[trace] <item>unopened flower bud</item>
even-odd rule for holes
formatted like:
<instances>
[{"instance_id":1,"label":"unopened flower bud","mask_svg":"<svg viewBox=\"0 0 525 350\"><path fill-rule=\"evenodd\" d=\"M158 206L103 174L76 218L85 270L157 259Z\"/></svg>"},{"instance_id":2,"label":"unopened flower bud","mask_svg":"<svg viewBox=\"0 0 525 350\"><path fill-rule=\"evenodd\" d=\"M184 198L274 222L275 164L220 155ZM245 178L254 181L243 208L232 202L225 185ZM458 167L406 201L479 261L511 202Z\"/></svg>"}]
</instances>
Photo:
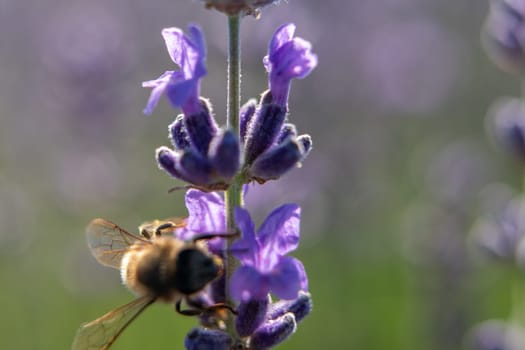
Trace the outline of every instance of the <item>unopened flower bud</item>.
<instances>
[{"instance_id":1,"label":"unopened flower bud","mask_svg":"<svg viewBox=\"0 0 525 350\"><path fill-rule=\"evenodd\" d=\"M293 313L287 313L275 320L268 321L259 328L252 335L250 343L250 349L255 350L264 350L269 349L281 343L296 331L296 322Z\"/></svg>"},{"instance_id":2,"label":"unopened flower bud","mask_svg":"<svg viewBox=\"0 0 525 350\"><path fill-rule=\"evenodd\" d=\"M275 141L277 136L281 130L286 116L286 108L277 104L269 103L264 103L270 95L269 91L268 91L262 95L262 101L260 106L253 118L249 124L246 136L245 147L245 163L249 165L260 155L268 149Z\"/></svg>"},{"instance_id":3,"label":"unopened flower bud","mask_svg":"<svg viewBox=\"0 0 525 350\"><path fill-rule=\"evenodd\" d=\"M287 172L293 167L297 165L299 161L303 158L303 151L302 146L294 138L290 138L277 146L272 148L258 157L251 167L250 172L251 177L260 182L279 178Z\"/></svg>"},{"instance_id":4,"label":"unopened flower bud","mask_svg":"<svg viewBox=\"0 0 525 350\"><path fill-rule=\"evenodd\" d=\"M270 311L268 312L267 319L271 320L279 317L289 312L293 313L295 317L296 322L298 323L304 319L312 310L313 305L312 300L310 293L301 291L298 297L294 300L281 300L271 305Z\"/></svg>"},{"instance_id":5,"label":"unopened flower bud","mask_svg":"<svg viewBox=\"0 0 525 350\"><path fill-rule=\"evenodd\" d=\"M169 125L169 133L170 139L173 145L176 149L183 150L190 147L190 143L187 131L184 125L184 114L179 114L173 123Z\"/></svg>"},{"instance_id":6,"label":"unopened flower bud","mask_svg":"<svg viewBox=\"0 0 525 350\"><path fill-rule=\"evenodd\" d=\"M188 135L191 144L203 155L207 154L209 145L213 137L217 132L218 128L216 122L211 113L211 108L205 99L201 99L202 110L198 113L190 115L185 115L184 121L184 125Z\"/></svg>"},{"instance_id":7,"label":"unopened flower bud","mask_svg":"<svg viewBox=\"0 0 525 350\"><path fill-rule=\"evenodd\" d=\"M243 143L245 139L248 126L252 118L255 113L257 106L257 102L255 99L251 99L243 105L240 110L240 136Z\"/></svg>"},{"instance_id":8,"label":"unopened flower bud","mask_svg":"<svg viewBox=\"0 0 525 350\"><path fill-rule=\"evenodd\" d=\"M294 124L289 123L285 123L287 124L284 124L276 141L277 144L279 144L286 140L287 138L292 137L296 137L297 135L297 130Z\"/></svg>"},{"instance_id":9,"label":"unopened flower bud","mask_svg":"<svg viewBox=\"0 0 525 350\"><path fill-rule=\"evenodd\" d=\"M310 152L312 148L312 140L310 135L305 134L298 137L297 138L297 142L302 145L303 151L302 159L304 159Z\"/></svg>"},{"instance_id":10,"label":"unopened flower bud","mask_svg":"<svg viewBox=\"0 0 525 350\"><path fill-rule=\"evenodd\" d=\"M237 172L240 166L240 146L236 136L231 130L227 130L220 133L211 141L209 152L209 158L218 176L222 177L226 180L230 180Z\"/></svg>"},{"instance_id":11,"label":"unopened flower bud","mask_svg":"<svg viewBox=\"0 0 525 350\"><path fill-rule=\"evenodd\" d=\"M161 147L156 150L156 157L159 168L163 170L173 177L180 179L184 181L188 181L188 179L179 171L180 167L180 163L181 153L179 152L175 152L166 147Z\"/></svg>"},{"instance_id":12,"label":"unopened flower bud","mask_svg":"<svg viewBox=\"0 0 525 350\"><path fill-rule=\"evenodd\" d=\"M217 330L198 328L194 328L186 335L185 342L185 348L188 350L230 350L231 345L233 342L231 338L227 333Z\"/></svg>"},{"instance_id":13,"label":"unopened flower bud","mask_svg":"<svg viewBox=\"0 0 525 350\"><path fill-rule=\"evenodd\" d=\"M240 337L246 337L250 335L264 322L270 300L269 301L269 297L259 300L252 299L247 301L242 301L237 308L238 314L236 321L236 326L237 332Z\"/></svg>"}]
</instances>

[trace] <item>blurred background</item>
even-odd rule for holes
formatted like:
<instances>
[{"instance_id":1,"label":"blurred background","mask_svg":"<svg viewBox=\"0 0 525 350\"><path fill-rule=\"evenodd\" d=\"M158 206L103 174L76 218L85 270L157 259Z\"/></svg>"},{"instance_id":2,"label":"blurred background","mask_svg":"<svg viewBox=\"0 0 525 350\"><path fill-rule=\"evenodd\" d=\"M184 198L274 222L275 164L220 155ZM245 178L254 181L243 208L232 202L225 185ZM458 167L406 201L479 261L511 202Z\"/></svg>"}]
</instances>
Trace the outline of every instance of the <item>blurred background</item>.
<instances>
[{"instance_id":1,"label":"blurred background","mask_svg":"<svg viewBox=\"0 0 525 350\"><path fill-rule=\"evenodd\" d=\"M308 78L294 82L290 101L291 121L314 139L314 150L301 168L293 171L280 180L252 190L246 202L259 224L276 205L294 201L303 207L301 247L293 254L306 264L315 310L280 349L465 349L472 328L487 319L506 319L511 311L511 289L525 277L520 270L483 258L470 236L482 212L496 211L500 202L522 188L522 167L492 142L486 131L486 114L493 100L502 95L520 95L520 82L496 69L480 45L480 29L489 9L486 1L454 0L287 1L265 9L259 21L249 16L242 23L243 77L243 102L258 95L268 86L262 60L273 31L284 22L295 22L298 35L312 42L320 64ZM151 118L141 114L150 92L140 84L174 68L159 32L166 27L200 23L207 37L209 74L202 83L202 94L211 99L218 120L225 123L227 21L223 14L203 9L200 1L76 0L0 0L0 349L68 349L79 325L134 299L120 283L118 272L98 265L85 243L84 228L93 217L104 217L133 232L144 220L186 215L183 190L169 195L166 190L180 184L156 168L154 148L168 144L167 127L177 113L163 100ZM154 305L132 324L114 346L114 350L183 349L183 337L196 321L176 315L171 306Z\"/></svg>"}]
</instances>

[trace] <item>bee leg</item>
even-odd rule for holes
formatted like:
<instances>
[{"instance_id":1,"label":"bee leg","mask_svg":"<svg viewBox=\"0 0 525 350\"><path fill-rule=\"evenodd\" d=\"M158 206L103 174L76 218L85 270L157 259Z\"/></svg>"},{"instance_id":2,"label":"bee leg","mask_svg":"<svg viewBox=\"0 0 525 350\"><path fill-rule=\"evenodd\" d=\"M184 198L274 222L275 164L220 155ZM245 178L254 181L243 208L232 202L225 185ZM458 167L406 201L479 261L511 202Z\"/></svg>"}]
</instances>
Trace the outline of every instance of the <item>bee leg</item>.
<instances>
[{"instance_id":1,"label":"bee leg","mask_svg":"<svg viewBox=\"0 0 525 350\"><path fill-rule=\"evenodd\" d=\"M189 309L183 310L182 307L182 300L180 300L175 303L175 308L176 312L182 315L187 316L196 316L201 315L203 311L199 309Z\"/></svg>"},{"instance_id":2,"label":"bee leg","mask_svg":"<svg viewBox=\"0 0 525 350\"><path fill-rule=\"evenodd\" d=\"M190 304L196 308L192 309L188 309L182 310L182 300L180 300L175 303L175 308L177 312L182 315L189 316L196 316L200 315L204 313L210 313L212 314L224 309L229 310L232 314L237 315L237 311L231 306L225 303L218 303L208 306L204 307L195 305L196 304Z\"/></svg>"},{"instance_id":3,"label":"bee leg","mask_svg":"<svg viewBox=\"0 0 525 350\"><path fill-rule=\"evenodd\" d=\"M231 306L225 303L217 303L207 307L204 311L207 312L211 312L213 313L220 310L225 309L231 312L232 314L237 315L238 315L238 312Z\"/></svg>"},{"instance_id":4,"label":"bee leg","mask_svg":"<svg viewBox=\"0 0 525 350\"><path fill-rule=\"evenodd\" d=\"M155 235L156 237L160 237L161 235L161 231L168 228L176 227L177 226L173 223L171 222L167 222L163 224L158 226L155 231Z\"/></svg>"},{"instance_id":5,"label":"bee leg","mask_svg":"<svg viewBox=\"0 0 525 350\"><path fill-rule=\"evenodd\" d=\"M223 233L207 233L201 234L195 237L191 240L195 243L202 240L209 240L215 238L239 238L240 236L240 231L236 230L236 231L227 232Z\"/></svg>"}]
</instances>

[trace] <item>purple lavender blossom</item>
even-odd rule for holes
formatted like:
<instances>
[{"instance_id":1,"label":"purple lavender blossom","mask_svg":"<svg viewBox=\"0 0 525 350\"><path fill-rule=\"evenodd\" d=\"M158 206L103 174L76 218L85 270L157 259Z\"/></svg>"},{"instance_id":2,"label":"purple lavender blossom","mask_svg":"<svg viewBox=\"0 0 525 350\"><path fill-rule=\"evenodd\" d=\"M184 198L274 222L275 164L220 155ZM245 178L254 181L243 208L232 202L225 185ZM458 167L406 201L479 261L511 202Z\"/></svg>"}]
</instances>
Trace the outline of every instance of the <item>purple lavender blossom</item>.
<instances>
[{"instance_id":1,"label":"purple lavender blossom","mask_svg":"<svg viewBox=\"0 0 525 350\"><path fill-rule=\"evenodd\" d=\"M488 114L488 121L489 127L497 141L503 145L506 149L521 160L525 160L525 104L521 99L515 98L499 98L491 107Z\"/></svg>"},{"instance_id":2,"label":"purple lavender blossom","mask_svg":"<svg viewBox=\"0 0 525 350\"><path fill-rule=\"evenodd\" d=\"M490 2L490 10L482 32L482 42L489 56L498 67L507 72L511 73L522 72L525 67L525 6L522 1L502 0L494 0Z\"/></svg>"},{"instance_id":3,"label":"purple lavender blossom","mask_svg":"<svg viewBox=\"0 0 525 350\"><path fill-rule=\"evenodd\" d=\"M305 77L314 69L317 64L317 57L311 50L311 44L307 41L299 37L294 38L295 28L295 24L289 23L278 28L274 34L269 44L268 55L264 57L263 62L265 67L269 74L269 87L274 103L286 107L292 78L297 78L301 79Z\"/></svg>"},{"instance_id":4,"label":"purple lavender blossom","mask_svg":"<svg viewBox=\"0 0 525 350\"><path fill-rule=\"evenodd\" d=\"M307 277L302 263L297 259L285 255L297 248L299 240L300 208L294 204L286 204L274 210L263 223L256 234L254 228L254 224L248 212L242 208L235 208L235 220L244 237L233 244L232 249L234 256L240 260L241 265L233 274L230 282L232 298L245 301L250 299L263 300L270 292L282 299L292 299L296 298L300 290L307 290L308 286Z\"/></svg>"},{"instance_id":5,"label":"purple lavender blossom","mask_svg":"<svg viewBox=\"0 0 525 350\"><path fill-rule=\"evenodd\" d=\"M175 27L163 29L162 33L170 56L173 62L179 66L181 70L175 71L167 71L158 78L154 80L142 82L142 86L145 87L153 88L144 113L150 115L164 92L169 100L176 107L180 107L183 111L185 115L192 115L201 111L201 105L199 100L200 90L200 79L207 74L205 64L206 52L204 36L200 28L195 25L189 25L189 31L190 35L185 35L181 29Z\"/></svg>"}]
</instances>

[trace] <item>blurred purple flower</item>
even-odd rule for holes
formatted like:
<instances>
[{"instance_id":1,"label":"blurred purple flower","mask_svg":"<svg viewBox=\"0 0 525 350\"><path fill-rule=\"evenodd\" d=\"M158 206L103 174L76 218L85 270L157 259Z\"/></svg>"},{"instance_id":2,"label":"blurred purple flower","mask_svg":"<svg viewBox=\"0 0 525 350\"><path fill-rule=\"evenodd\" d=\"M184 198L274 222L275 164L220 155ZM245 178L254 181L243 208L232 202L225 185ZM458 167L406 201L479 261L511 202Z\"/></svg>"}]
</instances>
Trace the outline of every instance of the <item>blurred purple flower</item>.
<instances>
[{"instance_id":1,"label":"blurred purple flower","mask_svg":"<svg viewBox=\"0 0 525 350\"><path fill-rule=\"evenodd\" d=\"M292 79L297 78L301 79L307 76L317 65L317 56L311 50L311 43L299 37L294 38L295 28L295 24L289 23L278 28L274 34L269 44L268 55L264 57L263 62L266 69L269 73L269 85L274 103L283 106L287 106L288 97Z\"/></svg>"},{"instance_id":2,"label":"blurred purple flower","mask_svg":"<svg viewBox=\"0 0 525 350\"><path fill-rule=\"evenodd\" d=\"M162 33L170 56L173 62L180 67L180 71L167 71L158 78L154 80L142 82L142 86L145 87L153 88L144 113L150 115L157 104L164 91L171 103L176 107L180 107L186 115L191 115L200 112L201 106L199 99L200 89L200 79L207 74L205 64L206 52L204 36L201 30L198 26L189 24L189 36L185 35L181 29L175 27L163 29Z\"/></svg>"},{"instance_id":3,"label":"blurred purple flower","mask_svg":"<svg viewBox=\"0 0 525 350\"><path fill-rule=\"evenodd\" d=\"M499 98L491 107L488 113L488 124L489 132L492 132L497 141L505 147L507 151L512 153L522 160L525 160L525 104L520 98Z\"/></svg>"},{"instance_id":4,"label":"blurred purple flower","mask_svg":"<svg viewBox=\"0 0 525 350\"><path fill-rule=\"evenodd\" d=\"M515 197L506 203L495 213L488 217L487 215L479 219L475 225L472 232L472 238L474 243L490 256L499 260L513 263L516 258L521 262L525 260L522 256L523 249L519 249L520 244L523 240L525 224L525 202L523 198L519 197Z\"/></svg>"},{"instance_id":5,"label":"blurred purple flower","mask_svg":"<svg viewBox=\"0 0 525 350\"><path fill-rule=\"evenodd\" d=\"M266 219L255 235L254 224L248 212L242 208L235 208L235 220L242 234L242 238L233 244L232 249L234 256L240 260L241 266L233 274L230 282L232 297L238 300L265 299L270 292L282 299L292 299L296 298L300 290L307 290L308 284L307 277L303 265L299 260L285 255L297 248L299 240L300 208L294 204L286 204L274 210Z\"/></svg>"},{"instance_id":6,"label":"blurred purple flower","mask_svg":"<svg viewBox=\"0 0 525 350\"><path fill-rule=\"evenodd\" d=\"M512 73L522 72L525 67L525 5L523 1L501 0L494 0L490 2L490 8L489 13L482 31L482 43L489 56L498 67L507 72Z\"/></svg>"}]
</instances>

